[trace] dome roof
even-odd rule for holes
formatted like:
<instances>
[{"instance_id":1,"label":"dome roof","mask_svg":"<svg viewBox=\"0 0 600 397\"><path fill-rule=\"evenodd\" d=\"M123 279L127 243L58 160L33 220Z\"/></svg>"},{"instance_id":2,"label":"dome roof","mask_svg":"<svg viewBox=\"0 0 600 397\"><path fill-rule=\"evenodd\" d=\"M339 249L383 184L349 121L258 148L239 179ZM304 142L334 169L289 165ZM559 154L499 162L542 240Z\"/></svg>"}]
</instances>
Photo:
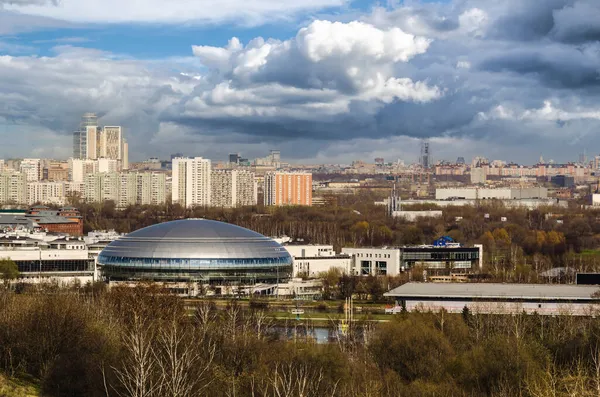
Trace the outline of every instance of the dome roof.
<instances>
[{"instance_id":1,"label":"dome roof","mask_svg":"<svg viewBox=\"0 0 600 397\"><path fill-rule=\"evenodd\" d=\"M254 231L235 225L212 220L190 218L186 219L161 223L140 229L128 234L127 237L139 238L178 239L201 239L258 238L265 239L266 237Z\"/></svg>"},{"instance_id":2,"label":"dome roof","mask_svg":"<svg viewBox=\"0 0 600 397\"><path fill-rule=\"evenodd\" d=\"M273 240L251 230L223 222L201 219L184 219L157 224L135 231L112 242L99 255L106 257L174 259L221 259L278 258L289 257L289 253L279 244Z\"/></svg>"}]
</instances>

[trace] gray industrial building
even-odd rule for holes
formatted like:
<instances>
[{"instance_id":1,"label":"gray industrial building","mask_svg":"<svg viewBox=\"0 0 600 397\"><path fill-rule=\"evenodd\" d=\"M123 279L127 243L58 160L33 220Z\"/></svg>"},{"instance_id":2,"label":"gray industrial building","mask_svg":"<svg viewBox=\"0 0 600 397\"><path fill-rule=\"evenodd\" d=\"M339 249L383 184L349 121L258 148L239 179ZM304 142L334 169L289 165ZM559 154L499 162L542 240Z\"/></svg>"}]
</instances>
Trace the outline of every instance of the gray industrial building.
<instances>
[{"instance_id":1,"label":"gray industrial building","mask_svg":"<svg viewBox=\"0 0 600 397\"><path fill-rule=\"evenodd\" d=\"M466 306L471 313L513 314L525 312L530 314L535 313L542 315L595 315L600 310L600 299L593 295L599 290L598 286L545 284L515 284L493 283L418 283L410 282L390 291L384 296L393 297L399 306L403 307L408 311L438 311L443 309L451 313L461 313Z\"/></svg>"}]
</instances>

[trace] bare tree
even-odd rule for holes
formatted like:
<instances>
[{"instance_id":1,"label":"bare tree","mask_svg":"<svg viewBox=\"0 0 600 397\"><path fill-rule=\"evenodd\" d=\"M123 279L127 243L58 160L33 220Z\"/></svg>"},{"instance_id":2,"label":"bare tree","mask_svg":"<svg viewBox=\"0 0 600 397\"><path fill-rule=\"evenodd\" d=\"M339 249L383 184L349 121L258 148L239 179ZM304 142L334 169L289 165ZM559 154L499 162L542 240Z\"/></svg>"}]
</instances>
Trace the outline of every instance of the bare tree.
<instances>
[{"instance_id":1,"label":"bare tree","mask_svg":"<svg viewBox=\"0 0 600 397\"><path fill-rule=\"evenodd\" d=\"M276 364L268 383L270 390L265 390L265 395L272 395L278 397L290 397L295 396L299 397L322 396L321 385L323 381L323 368L312 369L306 364L297 364L291 362L284 364ZM326 394L332 396L336 394L337 384Z\"/></svg>"},{"instance_id":2,"label":"bare tree","mask_svg":"<svg viewBox=\"0 0 600 397\"><path fill-rule=\"evenodd\" d=\"M160 329L157 339L158 345L156 361L160 371L160 396L179 397L185 397L197 394L199 390L207 386L207 384L201 385L204 373L210 368L215 352L215 345L207 340L207 356L203 357L201 346L206 340L195 340L194 335L190 328L173 319Z\"/></svg>"},{"instance_id":3,"label":"bare tree","mask_svg":"<svg viewBox=\"0 0 600 397\"><path fill-rule=\"evenodd\" d=\"M157 360L153 345L154 336L154 327L151 327L148 320L137 314L133 314L133 318L131 324L122 336L122 343L125 350L125 357L120 368L112 367L118 379L125 392L118 392L119 395L130 397L150 397L157 396L160 389L161 379L157 379Z\"/></svg>"}]
</instances>

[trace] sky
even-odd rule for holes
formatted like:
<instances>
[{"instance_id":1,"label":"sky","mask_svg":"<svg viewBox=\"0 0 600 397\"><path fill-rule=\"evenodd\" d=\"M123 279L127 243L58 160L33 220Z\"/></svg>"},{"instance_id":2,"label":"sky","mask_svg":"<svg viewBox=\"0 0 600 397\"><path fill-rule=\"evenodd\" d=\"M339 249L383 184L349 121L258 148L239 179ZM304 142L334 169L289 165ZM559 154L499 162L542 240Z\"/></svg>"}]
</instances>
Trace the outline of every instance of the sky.
<instances>
[{"instance_id":1,"label":"sky","mask_svg":"<svg viewBox=\"0 0 600 397\"><path fill-rule=\"evenodd\" d=\"M72 152L72 134L84 112L97 112L101 125L123 125L133 162L152 157L168 158L172 152L224 161L230 151L252 158L266 155L270 149L281 149L282 158L293 163L347 163L357 159L372 161L375 157L410 162L417 160L421 139L428 139L434 160L481 157L532 164L542 157L560 162L575 161L583 151L589 156L600 153L600 0L447 0L443 1L291 0L0 0L0 158L25 157L68 158Z\"/></svg>"}]
</instances>

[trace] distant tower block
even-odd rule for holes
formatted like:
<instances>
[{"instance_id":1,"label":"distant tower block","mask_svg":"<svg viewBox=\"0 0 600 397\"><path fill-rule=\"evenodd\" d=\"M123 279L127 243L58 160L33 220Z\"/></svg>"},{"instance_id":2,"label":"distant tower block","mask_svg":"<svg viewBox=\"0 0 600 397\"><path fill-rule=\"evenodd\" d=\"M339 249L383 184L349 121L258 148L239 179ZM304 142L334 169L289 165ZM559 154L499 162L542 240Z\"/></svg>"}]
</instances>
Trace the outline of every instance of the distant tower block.
<instances>
[{"instance_id":1,"label":"distant tower block","mask_svg":"<svg viewBox=\"0 0 600 397\"><path fill-rule=\"evenodd\" d=\"M389 198L388 199L388 214L391 218L392 217L394 212L397 211L401 211L401 199L399 194L396 190L396 185L394 184Z\"/></svg>"},{"instance_id":2,"label":"distant tower block","mask_svg":"<svg viewBox=\"0 0 600 397\"><path fill-rule=\"evenodd\" d=\"M431 165L431 157L430 148L428 140L424 139L421 143L420 165L424 168L426 169L430 167Z\"/></svg>"}]
</instances>

